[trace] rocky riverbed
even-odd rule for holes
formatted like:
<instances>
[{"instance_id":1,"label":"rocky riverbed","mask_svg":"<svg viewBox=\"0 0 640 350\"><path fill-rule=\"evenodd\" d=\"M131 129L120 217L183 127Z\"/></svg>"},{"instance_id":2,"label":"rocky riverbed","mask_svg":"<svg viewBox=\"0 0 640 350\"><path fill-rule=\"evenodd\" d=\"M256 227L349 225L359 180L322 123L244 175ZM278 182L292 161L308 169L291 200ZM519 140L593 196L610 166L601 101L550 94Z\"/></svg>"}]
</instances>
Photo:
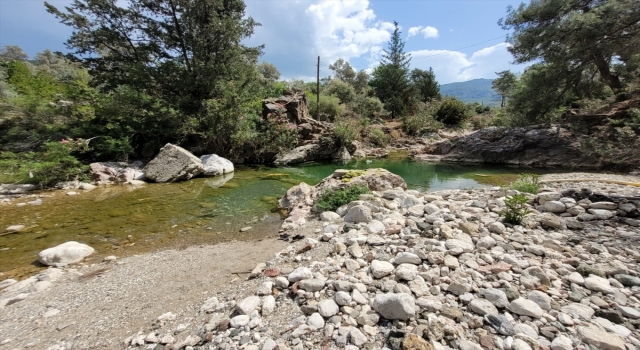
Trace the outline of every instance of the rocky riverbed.
<instances>
[{"instance_id":1,"label":"rocky riverbed","mask_svg":"<svg viewBox=\"0 0 640 350\"><path fill-rule=\"evenodd\" d=\"M1 348L84 349L383 349L640 349L639 214L640 178L632 176L621 178L609 175L557 174L543 177L544 187L538 195L527 195L531 212L520 227L501 223L505 197L516 192L497 188L419 193L386 181L396 188L381 188L334 212L309 217L297 227L283 232L282 240L303 236L299 241L266 240L234 255L232 245L211 252L207 247L135 257L93 265L50 269L28 282L1 282L0 335ZM302 193L301 207L314 196L295 187L288 194Z\"/></svg>"}]
</instances>

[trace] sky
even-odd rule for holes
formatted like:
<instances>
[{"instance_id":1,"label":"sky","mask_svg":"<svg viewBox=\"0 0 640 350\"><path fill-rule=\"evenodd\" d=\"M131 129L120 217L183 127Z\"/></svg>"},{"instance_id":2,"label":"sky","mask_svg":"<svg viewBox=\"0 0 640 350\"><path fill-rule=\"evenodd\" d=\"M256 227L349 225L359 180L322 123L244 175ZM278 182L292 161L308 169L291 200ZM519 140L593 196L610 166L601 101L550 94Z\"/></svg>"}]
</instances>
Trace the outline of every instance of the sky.
<instances>
[{"instance_id":1,"label":"sky","mask_svg":"<svg viewBox=\"0 0 640 350\"><path fill-rule=\"evenodd\" d=\"M440 85L480 78L495 78L497 72L508 69L520 73L526 66L510 64L513 60L505 40L507 33L496 22L506 15L508 5L516 7L523 1L505 0L245 0L247 14L260 23L253 36L244 42L248 45L266 45L261 61L273 63L281 73L283 79L315 80L317 57L321 56L320 77L332 75L328 65L340 58L347 60L357 70L365 69L369 71L378 64L393 31L393 20L400 24L406 52L412 55L411 68L433 69ZM44 0L0 0L0 47L7 45L20 45L31 57L41 50L66 51L64 43L73 31L44 10ZM72 0L47 0L59 9L69 4Z\"/></svg>"}]
</instances>

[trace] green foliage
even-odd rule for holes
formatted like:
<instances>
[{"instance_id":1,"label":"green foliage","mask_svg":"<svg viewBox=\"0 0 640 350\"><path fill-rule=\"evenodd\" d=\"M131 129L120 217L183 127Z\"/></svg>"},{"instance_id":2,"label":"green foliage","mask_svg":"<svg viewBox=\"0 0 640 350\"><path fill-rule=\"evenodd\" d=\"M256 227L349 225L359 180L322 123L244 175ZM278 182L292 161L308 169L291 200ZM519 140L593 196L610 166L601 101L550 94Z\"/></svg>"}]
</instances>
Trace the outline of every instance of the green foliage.
<instances>
[{"instance_id":1,"label":"green foliage","mask_svg":"<svg viewBox=\"0 0 640 350\"><path fill-rule=\"evenodd\" d=\"M437 102L431 102L429 103L420 103L416 104L416 110L414 114L407 116L403 118L403 128L406 133L413 136L419 135L425 132L437 132L444 125L440 122L435 120L433 116L439 103Z\"/></svg>"},{"instance_id":2,"label":"green foliage","mask_svg":"<svg viewBox=\"0 0 640 350\"><path fill-rule=\"evenodd\" d=\"M356 93L354 87L348 83L338 79L332 79L325 87L323 93L326 94L335 96L339 98L341 104L348 104L352 102L356 99ZM323 97L321 94L321 100Z\"/></svg>"},{"instance_id":3,"label":"green foliage","mask_svg":"<svg viewBox=\"0 0 640 350\"><path fill-rule=\"evenodd\" d=\"M522 194L518 194L511 196L507 197L505 200L506 209L500 213L505 218L505 222L515 225L520 225L525 216L531 212L527 207L527 197Z\"/></svg>"},{"instance_id":4,"label":"green foliage","mask_svg":"<svg viewBox=\"0 0 640 350\"><path fill-rule=\"evenodd\" d=\"M353 84L356 78L356 72L348 62L340 58L333 63L329 65L329 69L333 71L335 75L335 78L341 81L349 84Z\"/></svg>"},{"instance_id":5,"label":"green foliage","mask_svg":"<svg viewBox=\"0 0 640 350\"><path fill-rule=\"evenodd\" d=\"M333 95L321 94L319 106L320 110L320 116L321 120L334 120L340 117L344 114L344 105L341 104L339 98ZM309 112L314 118L317 114L316 95L312 93L307 92L310 101L309 106Z\"/></svg>"},{"instance_id":6,"label":"green foliage","mask_svg":"<svg viewBox=\"0 0 640 350\"><path fill-rule=\"evenodd\" d=\"M504 107L507 99L515 88L517 86L518 80L517 76L509 70L504 70L506 71L496 72L498 78L494 79L492 83L492 89L501 96L501 103L500 107Z\"/></svg>"},{"instance_id":7,"label":"green foliage","mask_svg":"<svg viewBox=\"0 0 640 350\"><path fill-rule=\"evenodd\" d=\"M447 97L443 99L435 113L435 119L439 121L448 126L461 126L466 120L469 116L466 106L463 102L453 97Z\"/></svg>"},{"instance_id":8,"label":"green foliage","mask_svg":"<svg viewBox=\"0 0 640 350\"><path fill-rule=\"evenodd\" d=\"M385 147L389 144L390 140L390 136L384 133L381 129L375 128L370 130L369 136L369 140L375 145L379 147Z\"/></svg>"},{"instance_id":9,"label":"green foliage","mask_svg":"<svg viewBox=\"0 0 640 350\"><path fill-rule=\"evenodd\" d=\"M334 134L340 145L350 145L354 141L359 139L360 132L360 128L354 120L350 119L338 119L334 124Z\"/></svg>"},{"instance_id":10,"label":"green foliage","mask_svg":"<svg viewBox=\"0 0 640 350\"><path fill-rule=\"evenodd\" d=\"M519 179L511 183L510 187L515 190L522 192L534 194L538 193L540 189L539 179L539 175L535 174L521 174Z\"/></svg>"},{"instance_id":11,"label":"green foliage","mask_svg":"<svg viewBox=\"0 0 640 350\"><path fill-rule=\"evenodd\" d=\"M79 178L87 172L88 166L82 164L72 153L82 153L89 150L85 140L78 139L74 140L67 140L65 139L60 142L49 142L45 143L41 152L30 152L18 154L10 152L4 152L0 153L0 170L8 180L13 180L13 182L38 184L42 187L50 186L62 181L67 181Z\"/></svg>"},{"instance_id":12,"label":"green foliage","mask_svg":"<svg viewBox=\"0 0 640 350\"><path fill-rule=\"evenodd\" d=\"M374 69L369 85L373 87L376 95L384 104L386 109L390 112L392 117L397 117L404 116L413 94L409 79L409 71L410 55L404 52L404 43L401 38L401 33L398 23L394 22L395 28L388 45L388 49L385 49L381 64Z\"/></svg>"},{"instance_id":13,"label":"green foliage","mask_svg":"<svg viewBox=\"0 0 640 350\"><path fill-rule=\"evenodd\" d=\"M376 97L366 96L362 94L357 94L354 99L349 105L349 107L352 111L365 118L370 118L379 116L385 112L383 103Z\"/></svg>"},{"instance_id":14,"label":"green foliage","mask_svg":"<svg viewBox=\"0 0 640 350\"><path fill-rule=\"evenodd\" d=\"M323 193L317 200L315 205L318 210L323 211L334 211L340 207L358 199L361 194L372 193L366 185L353 185L344 189L338 190L329 190Z\"/></svg>"},{"instance_id":15,"label":"green foliage","mask_svg":"<svg viewBox=\"0 0 640 350\"><path fill-rule=\"evenodd\" d=\"M427 102L433 99L441 99L440 86L437 81L435 75L431 66L428 71L423 70L415 68L411 72L411 81L414 87L418 101Z\"/></svg>"},{"instance_id":16,"label":"green foliage","mask_svg":"<svg viewBox=\"0 0 640 350\"><path fill-rule=\"evenodd\" d=\"M607 1L595 0L557 0L553 1L533 1L527 4L522 4L516 9L510 6L506 18L499 21L504 30L513 30L508 40L513 45L508 48L515 58L515 63L523 63L541 61L546 64L566 68L565 74L555 76L559 80L565 80L565 75L578 75L582 70L592 68L608 86L615 90L624 87L619 75L612 71L611 63L615 58L624 69L637 51L631 48L640 45L640 8L636 0L611 0Z\"/></svg>"}]
</instances>

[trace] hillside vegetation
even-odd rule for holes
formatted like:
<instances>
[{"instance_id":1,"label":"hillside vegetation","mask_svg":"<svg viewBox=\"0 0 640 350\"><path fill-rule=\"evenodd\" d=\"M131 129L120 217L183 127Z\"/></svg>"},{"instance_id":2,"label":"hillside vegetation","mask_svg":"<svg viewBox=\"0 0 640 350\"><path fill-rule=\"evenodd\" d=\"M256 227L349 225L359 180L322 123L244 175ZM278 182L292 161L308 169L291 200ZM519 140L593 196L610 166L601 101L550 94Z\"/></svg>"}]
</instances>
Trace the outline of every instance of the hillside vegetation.
<instances>
[{"instance_id":1,"label":"hillside vegetation","mask_svg":"<svg viewBox=\"0 0 640 350\"><path fill-rule=\"evenodd\" d=\"M442 84L440 88L441 94L455 97L466 103L478 103L492 107L500 106L500 99L492 87L493 79L475 79L463 82L458 82L446 84Z\"/></svg>"},{"instance_id":2,"label":"hillside vegetation","mask_svg":"<svg viewBox=\"0 0 640 350\"><path fill-rule=\"evenodd\" d=\"M105 0L77 0L63 10L45 2L48 12L75 30L66 43L70 51L67 55L46 50L30 58L18 46L5 46L0 52L0 181L39 183L44 186L83 176L90 161L109 160L150 159L167 142L181 145L197 154L215 153L235 161L249 150L265 150L265 154L283 153L299 144L297 126L287 119L262 114L262 99L279 96L286 90L306 92L312 102L320 94L320 109L311 103L311 116L334 123L334 138L344 146L357 139L384 148L392 137L382 123L387 119L402 123L404 133L417 137L444 128L481 128L492 125L504 127L561 121L569 115L589 115L610 103L632 100L639 81L640 63L640 9L634 0L587 1L569 0L534 2L509 9L500 24L507 32L515 63L533 63L520 76L507 71L499 72L493 81L484 79L440 86L433 70L411 69L411 56L404 51L403 37L397 22L379 65L370 73L356 70L342 58L331 64L332 76L323 78L319 91L315 83L281 80L277 66L260 60L264 46L249 47L242 44L258 24L245 14L245 4L242 0L156 1L131 0L124 5ZM638 109L632 106L614 122L629 136L637 134ZM487 105L496 99L502 108L492 108ZM270 164L274 159L255 158ZM139 28L132 32L121 28Z\"/></svg>"}]
</instances>

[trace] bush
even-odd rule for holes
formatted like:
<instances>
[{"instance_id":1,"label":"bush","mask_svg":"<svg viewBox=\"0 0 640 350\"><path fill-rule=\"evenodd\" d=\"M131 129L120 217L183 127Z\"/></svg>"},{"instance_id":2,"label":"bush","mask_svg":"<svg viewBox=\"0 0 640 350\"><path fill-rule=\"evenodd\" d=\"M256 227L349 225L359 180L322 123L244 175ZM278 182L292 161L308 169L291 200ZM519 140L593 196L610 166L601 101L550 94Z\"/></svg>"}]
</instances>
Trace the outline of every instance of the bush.
<instances>
[{"instance_id":1,"label":"bush","mask_svg":"<svg viewBox=\"0 0 640 350\"><path fill-rule=\"evenodd\" d=\"M338 79L332 79L326 86L324 90L326 94L338 97L341 103L346 104L350 103L355 100L356 96L355 88L349 84ZM321 96L322 101L323 96Z\"/></svg>"},{"instance_id":2,"label":"bush","mask_svg":"<svg viewBox=\"0 0 640 350\"><path fill-rule=\"evenodd\" d=\"M315 205L318 210L323 211L334 211L340 207L358 199L361 194L365 194L372 193L366 185L353 185L341 190L328 190L319 197Z\"/></svg>"},{"instance_id":3,"label":"bush","mask_svg":"<svg viewBox=\"0 0 640 350\"><path fill-rule=\"evenodd\" d=\"M369 136L369 140L375 145L379 147L386 147L387 145L390 141L390 137L384 133L381 129L372 129L370 132Z\"/></svg>"},{"instance_id":4,"label":"bush","mask_svg":"<svg viewBox=\"0 0 640 350\"><path fill-rule=\"evenodd\" d=\"M337 140L340 145L345 146L350 144L354 141L359 139L360 128L355 121L347 119L342 119L337 121L334 125L334 133Z\"/></svg>"},{"instance_id":5,"label":"bush","mask_svg":"<svg viewBox=\"0 0 640 350\"><path fill-rule=\"evenodd\" d=\"M448 126L461 126L465 121L468 117L468 112L465 104L461 101L454 97L447 97L442 101L435 114L435 119L439 121Z\"/></svg>"},{"instance_id":6,"label":"bush","mask_svg":"<svg viewBox=\"0 0 640 350\"><path fill-rule=\"evenodd\" d=\"M505 222L515 225L520 225L525 216L530 212L526 205L527 201L527 197L522 194L518 194L513 196L507 197L505 201L506 209L500 213L505 218Z\"/></svg>"},{"instance_id":7,"label":"bush","mask_svg":"<svg viewBox=\"0 0 640 350\"><path fill-rule=\"evenodd\" d=\"M379 98L375 97L366 96L358 93L353 101L349 105L351 109L356 113L363 117L368 118L376 117L384 113L384 105Z\"/></svg>"},{"instance_id":8,"label":"bush","mask_svg":"<svg viewBox=\"0 0 640 350\"><path fill-rule=\"evenodd\" d=\"M338 97L330 95L321 95L319 104L321 120L327 120L327 119L332 121L340 117L344 114L344 106L340 104L340 100ZM312 93L307 92L309 99L309 112L312 117L316 119L317 113L316 95Z\"/></svg>"},{"instance_id":9,"label":"bush","mask_svg":"<svg viewBox=\"0 0 640 350\"><path fill-rule=\"evenodd\" d=\"M539 175L535 174L521 174L519 179L511 184L511 188L520 192L535 194L539 192L540 187L539 182Z\"/></svg>"}]
</instances>

